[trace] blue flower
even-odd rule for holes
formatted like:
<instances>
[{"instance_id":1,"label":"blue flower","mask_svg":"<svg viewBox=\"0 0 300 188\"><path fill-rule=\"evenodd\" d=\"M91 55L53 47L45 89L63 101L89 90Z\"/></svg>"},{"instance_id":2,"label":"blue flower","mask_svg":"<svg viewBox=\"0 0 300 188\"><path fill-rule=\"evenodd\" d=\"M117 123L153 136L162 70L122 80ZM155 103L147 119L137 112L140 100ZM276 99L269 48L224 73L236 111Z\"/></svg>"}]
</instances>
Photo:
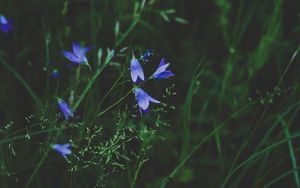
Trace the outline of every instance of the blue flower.
<instances>
[{"instance_id":1,"label":"blue flower","mask_svg":"<svg viewBox=\"0 0 300 188\"><path fill-rule=\"evenodd\" d=\"M59 77L59 73L57 69L53 69L51 73L51 77L56 79L57 78Z\"/></svg>"},{"instance_id":2,"label":"blue flower","mask_svg":"<svg viewBox=\"0 0 300 188\"><path fill-rule=\"evenodd\" d=\"M11 19L7 19L4 15L0 15L0 29L5 33L9 32L8 31L13 29L12 21Z\"/></svg>"},{"instance_id":3,"label":"blue flower","mask_svg":"<svg viewBox=\"0 0 300 188\"><path fill-rule=\"evenodd\" d=\"M164 58L162 58L158 68L157 69L153 74L151 77L155 79L162 79L170 77L176 75L174 74L169 70L166 70L169 65L170 65L169 63L165 64L165 62Z\"/></svg>"},{"instance_id":4,"label":"blue flower","mask_svg":"<svg viewBox=\"0 0 300 188\"><path fill-rule=\"evenodd\" d=\"M65 51L63 51L63 55L69 60L73 63L77 64L86 65L91 69L90 65L88 64L88 60L85 55L91 48L89 47L81 47L79 43L77 42L73 42L72 46L73 48L73 52Z\"/></svg>"},{"instance_id":5,"label":"blue flower","mask_svg":"<svg viewBox=\"0 0 300 188\"><path fill-rule=\"evenodd\" d=\"M73 152L70 150L71 144L54 144L53 146L52 144L52 149L59 153L65 158Z\"/></svg>"},{"instance_id":6,"label":"blue flower","mask_svg":"<svg viewBox=\"0 0 300 188\"><path fill-rule=\"evenodd\" d=\"M139 107L140 112L141 110L145 112L148 111L149 105L150 102L159 104L161 102L157 100L148 95L145 91L139 88L135 88L134 91L135 96Z\"/></svg>"},{"instance_id":7,"label":"blue flower","mask_svg":"<svg viewBox=\"0 0 300 188\"><path fill-rule=\"evenodd\" d=\"M65 120L69 120L69 118L74 116L72 109L70 109L69 105L63 100L59 98L57 99L58 105L59 107L64 116Z\"/></svg>"},{"instance_id":8,"label":"blue flower","mask_svg":"<svg viewBox=\"0 0 300 188\"><path fill-rule=\"evenodd\" d=\"M148 62L150 57L154 55L154 50L150 49L147 49L141 57L141 59L145 61L146 62Z\"/></svg>"},{"instance_id":9,"label":"blue flower","mask_svg":"<svg viewBox=\"0 0 300 188\"><path fill-rule=\"evenodd\" d=\"M139 79L143 81L144 81L145 77L144 78L144 73L142 67L139 62L135 57L133 53L133 57L132 57L130 69L131 69L131 78L133 82L137 83L139 80L137 79Z\"/></svg>"}]
</instances>

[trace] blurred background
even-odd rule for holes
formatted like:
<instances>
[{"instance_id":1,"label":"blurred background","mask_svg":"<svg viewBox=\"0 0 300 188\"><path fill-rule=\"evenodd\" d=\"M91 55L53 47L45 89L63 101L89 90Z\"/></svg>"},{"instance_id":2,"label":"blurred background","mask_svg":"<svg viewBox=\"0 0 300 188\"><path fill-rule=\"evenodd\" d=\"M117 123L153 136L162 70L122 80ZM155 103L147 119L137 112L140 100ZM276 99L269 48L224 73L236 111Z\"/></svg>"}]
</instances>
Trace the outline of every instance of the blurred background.
<instances>
[{"instance_id":1,"label":"blurred background","mask_svg":"<svg viewBox=\"0 0 300 188\"><path fill-rule=\"evenodd\" d=\"M197 0L126 0L46 0L42 1L34 0L12 1L0 0L0 13L13 21L13 30L0 34L0 139L1 169L0 187L116 187L196 187L300 187L299 174L299 97L299 62L298 49L300 38L300 2L293 0L288 1L278 0ZM116 52L109 66L105 68L76 110L80 117L75 121L84 123L81 127L89 123L103 125L104 137L109 138L115 130L112 122L116 109L98 118L94 117L98 109L96 105L109 89L131 58L131 50L140 55L147 49L153 49L155 54L150 63L145 63L153 71L163 56L170 65L170 69L177 75L165 81L155 81L144 87L155 98L159 99L176 108L160 115L161 120L169 125L156 127L158 119L149 114L143 119L126 116L127 109L134 104L134 97L129 98L121 105L117 107L125 117L120 119L124 125L140 125L139 121L144 122L151 130L147 145L146 160L142 163L143 158L137 157L120 169L108 168L110 173L104 172L95 167L74 173L67 170L72 162L67 163L51 151L40 164L39 162L46 150L43 143L54 135L41 134L37 131L50 130L49 126L43 129L26 129L34 123L28 121L28 116L35 124L43 119L53 119L58 112L55 96L68 96L75 87L75 100L98 69L99 61L104 59L108 48ZM67 67L67 61L61 54L61 50L71 50L72 41L78 41L85 46L92 46L92 50L87 54L93 70L82 68L80 80L73 76L78 72ZM106 98L102 106L108 106L125 94L129 86L120 86ZM135 143L128 143L130 149L138 151L143 142ZM50 75L54 69L59 70L59 79L53 79ZM165 98L161 97L167 88L175 94ZM130 169L137 169L141 163L136 179ZM69 132L64 135L71 135L76 138L77 133ZM31 139L22 138L22 134L30 135ZM129 80L129 73L122 80ZM18 130L24 130L19 136Z\"/></svg>"}]
</instances>

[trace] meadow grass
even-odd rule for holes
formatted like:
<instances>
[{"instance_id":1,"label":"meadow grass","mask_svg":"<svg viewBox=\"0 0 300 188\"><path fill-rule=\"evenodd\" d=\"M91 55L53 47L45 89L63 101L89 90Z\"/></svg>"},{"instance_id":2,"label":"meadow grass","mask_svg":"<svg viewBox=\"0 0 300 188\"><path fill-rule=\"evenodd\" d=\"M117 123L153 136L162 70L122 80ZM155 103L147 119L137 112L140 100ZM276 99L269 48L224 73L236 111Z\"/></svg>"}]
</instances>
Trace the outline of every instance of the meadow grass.
<instances>
[{"instance_id":1,"label":"meadow grass","mask_svg":"<svg viewBox=\"0 0 300 188\"><path fill-rule=\"evenodd\" d=\"M47 1L28 0L15 2L0 0L0 14L12 19L13 30L0 33L0 87L0 187L128 187L132 188L175 187L300 187L299 166L299 79L299 35L298 2L278 0L231 1L227 0L199 1L170 0L166 1L150 0L111 1L107 0L79 0ZM87 53L88 65L83 63L69 67L70 61L63 56L62 50L70 51L74 41L79 42L81 47L92 47ZM150 77L157 68L163 56L170 65L167 69L176 74L168 79L157 80ZM146 77L144 82L134 83L131 75L133 54L140 62ZM65 156L52 147L56 144L70 143L72 154ZM144 113L138 100L150 100L150 96L161 102L160 104L150 103L149 112ZM61 107L58 98L66 102L74 114L68 119L63 115L67 107ZM146 49L154 49L154 54L148 61L142 58ZM143 99L138 98L137 88L142 88L149 96L141 95ZM53 70L58 70L59 77L53 78Z\"/></svg>"}]
</instances>

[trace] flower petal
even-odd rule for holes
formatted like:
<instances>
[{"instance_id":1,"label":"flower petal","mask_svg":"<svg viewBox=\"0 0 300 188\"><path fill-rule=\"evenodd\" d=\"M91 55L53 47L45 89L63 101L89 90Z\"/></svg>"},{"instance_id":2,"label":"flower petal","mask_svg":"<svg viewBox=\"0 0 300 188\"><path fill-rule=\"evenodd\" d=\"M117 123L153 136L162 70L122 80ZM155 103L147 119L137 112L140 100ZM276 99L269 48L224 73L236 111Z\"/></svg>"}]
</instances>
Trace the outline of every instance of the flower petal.
<instances>
[{"instance_id":1,"label":"flower petal","mask_svg":"<svg viewBox=\"0 0 300 188\"><path fill-rule=\"evenodd\" d=\"M143 110L147 110L149 106L149 100L146 98L140 97L142 98L137 98L138 103L139 107Z\"/></svg>"},{"instance_id":2,"label":"flower petal","mask_svg":"<svg viewBox=\"0 0 300 188\"><path fill-rule=\"evenodd\" d=\"M136 99L140 108L144 111L147 111L149 106L150 101L151 102L155 103L159 103L161 102L157 100L148 95L145 91L139 88L136 88L134 92L136 97Z\"/></svg>"},{"instance_id":3,"label":"flower petal","mask_svg":"<svg viewBox=\"0 0 300 188\"><path fill-rule=\"evenodd\" d=\"M137 81L138 73L135 69L131 69L131 78L133 82L136 82Z\"/></svg>"},{"instance_id":4,"label":"flower petal","mask_svg":"<svg viewBox=\"0 0 300 188\"><path fill-rule=\"evenodd\" d=\"M72 45L73 51L75 56L80 57L82 57L80 55L82 54L82 50L80 44L77 42L73 42Z\"/></svg>"},{"instance_id":5,"label":"flower petal","mask_svg":"<svg viewBox=\"0 0 300 188\"><path fill-rule=\"evenodd\" d=\"M69 149L70 145L71 144L64 144L61 150L65 155L68 155L72 153L73 152Z\"/></svg>"},{"instance_id":6,"label":"flower petal","mask_svg":"<svg viewBox=\"0 0 300 188\"><path fill-rule=\"evenodd\" d=\"M164 72L170 64L168 63L166 64L165 64L161 66L156 70L154 74L158 74Z\"/></svg>"},{"instance_id":7,"label":"flower petal","mask_svg":"<svg viewBox=\"0 0 300 188\"><path fill-rule=\"evenodd\" d=\"M165 63L165 59L163 57L160 62L159 67L163 66Z\"/></svg>"},{"instance_id":8,"label":"flower petal","mask_svg":"<svg viewBox=\"0 0 300 188\"><path fill-rule=\"evenodd\" d=\"M146 110L149 106L149 101L148 96L149 96L146 92L139 88L136 88L135 91L136 99L140 108L143 108L141 109Z\"/></svg>"},{"instance_id":9,"label":"flower petal","mask_svg":"<svg viewBox=\"0 0 300 188\"><path fill-rule=\"evenodd\" d=\"M72 53L67 51L63 51L63 55L69 60L74 63L80 64L80 59L77 57Z\"/></svg>"},{"instance_id":10,"label":"flower petal","mask_svg":"<svg viewBox=\"0 0 300 188\"><path fill-rule=\"evenodd\" d=\"M68 120L69 120L69 118L74 116L73 112L70 108L66 102L59 98L57 101L58 103L58 105L60 109L63 114L65 119Z\"/></svg>"},{"instance_id":11,"label":"flower petal","mask_svg":"<svg viewBox=\"0 0 300 188\"><path fill-rule=\"evenodd\" d=\"M158 103L162 103L161 102L155 99L150 96L148 96L149 101L155 103L160 104Z\"/></svg>"},{"instance_id":12,"label":"flower petal","mask_svg":"<svg viewBox=\"0 0 300 188\"><path fill-rule=\"evenodd\" d=\"M0 16L0 29L5 33L9 32L8 31L13 29L12 19L7 19L5 16L1 15Z\"/></svg>"},{"instance_id":13,"label":"flower petal","mask_svg":"<svg viewBox=\"0 0 300 188\"><path fill-rule=\"evenodd\" d=\"M82 60L85 56L86 52L90 50L92 48L90 47L86 47L86 48L79 46L81 45L77 42L73 42L72 45L74 54L77 58Z\"/></svg>"},{"instance_id":14,"label":"flower petal","mask_svg":"<svg viewBox=\"0 0 300 188\"><path fill-rule=\"evenodd\" d=\"M153 75L153 78L158 79L163 79L168 78L175 75L175 74L170 71L171 70L167 70L158 74Z\"/></svg>"},{"instance_id":15,"label":"flower petal","mask_svg":"<svg viewBox=\"0 0 300 188\"><path fill-rule=\"evenodd\" d=\"M0 16L0 24L7 24L8 22L5 16L1 15Z\"/></svg>"},{"instance_id":16,"label":"flower petal","mask_svg":"<svg viewBox=\"0 0 300 188\"><path fill-rule=\"evenodd\" d=\"M144 81L145 77L144 78L144 73L142 67L136 58L135 59L134 55L131 61L131 78L133 82L136 82L138 77L142 80Z\"/></svg>"},{"instance_id":17,"label":"flower petal","mask_svg":"<svg viewBox=\"0 0 300 188\"><path fill-rule=\"evenodd\" d=\"M157 79L162 79L170 77L176 75L174 74L169 70L166 70L170 64L170 63L165 64L165 62L164 58L162 58L158 68L157 69L152 75L152 78Z\"/></svg>"},{"instance_id":18,"label":"flower petal","mask_svg":"<svg viewBox=\"0 0 300 188\"><path fill-rule=\"evenodd\" d=\"M63 147L68 148L72 145L70 144L63 144Z\"/></svg>"},{"instance_id":19,"label":"flower petal","mask_svg":"<svg viewBox=\"0 0 300 188\"><path fill-rule=\"evenodd\" d=\"M65 158L66 158L66 156L71 154L72 152L70 148L68 148L72 145L68 144L55 144L52 146L53 150L54 150L59 153Z\"/></svg>"}]
</instances>

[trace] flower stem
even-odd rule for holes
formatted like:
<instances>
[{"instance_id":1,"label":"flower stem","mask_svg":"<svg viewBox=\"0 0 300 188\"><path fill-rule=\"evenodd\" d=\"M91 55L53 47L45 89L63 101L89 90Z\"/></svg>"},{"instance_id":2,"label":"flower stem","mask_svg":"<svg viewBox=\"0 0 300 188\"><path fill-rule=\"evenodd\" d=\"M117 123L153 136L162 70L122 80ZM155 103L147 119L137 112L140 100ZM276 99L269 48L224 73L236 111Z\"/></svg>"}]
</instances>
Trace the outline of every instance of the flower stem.
<instances>
[{"instance_id":1,"label":"flower stem","mask_svg":"<svg viewBox=\"0 0 300 188\"><path fill-rule=\"evenodd\" d=\"M124 100L135 88L134 86L132 89L128 91L125 95L113 104L104 110L97 114L98 117L102 115L109 110Z\"/></svg>"}]
</instances>

